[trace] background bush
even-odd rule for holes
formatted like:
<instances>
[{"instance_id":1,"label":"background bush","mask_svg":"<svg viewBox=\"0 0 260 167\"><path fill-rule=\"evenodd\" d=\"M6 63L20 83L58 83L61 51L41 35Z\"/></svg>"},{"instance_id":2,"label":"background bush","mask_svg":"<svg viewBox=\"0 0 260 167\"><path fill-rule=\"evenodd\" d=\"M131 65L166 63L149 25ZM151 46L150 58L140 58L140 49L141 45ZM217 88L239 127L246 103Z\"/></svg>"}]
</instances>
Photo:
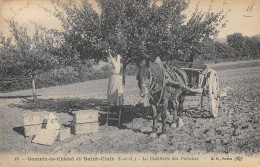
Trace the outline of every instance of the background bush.
<instances>
[{"instance_id":1,"label":"background bush","mask_svg":"<svg viewBox=\"0 0 260 167\"><path fill-rule=\"evenodd\" d=\"M89 80L93 80L107 78L112 74L112 66L108 64L105 64L102 68L98 69L90 68L88 67L84 68L84 67L79 70L77 68L73 67L67 67L63 68L41 73L37 75L36 74L36 79L35 83L36 85L36 89L42 88L45 87L55 86L74 83L87 81ZM32 87L31 83L31 79L30 76L24 76L26 75L21 76L17 75L5 75L0 77L3 78L0 82L0 92L7 92L11 91L28 89ZM127 66L126 70L126 74L129 75L136 75L137 71L137 67L131 64Z\"/></svg>"}]
</instances>

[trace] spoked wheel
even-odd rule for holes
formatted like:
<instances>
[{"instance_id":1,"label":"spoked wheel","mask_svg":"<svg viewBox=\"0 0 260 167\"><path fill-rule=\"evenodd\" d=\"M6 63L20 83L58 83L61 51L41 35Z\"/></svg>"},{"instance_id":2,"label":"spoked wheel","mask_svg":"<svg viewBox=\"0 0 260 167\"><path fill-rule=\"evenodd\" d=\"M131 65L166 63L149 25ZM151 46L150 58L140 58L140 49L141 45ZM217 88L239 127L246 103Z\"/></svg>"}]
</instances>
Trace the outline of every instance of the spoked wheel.
<instances>
[{"instance_id":1,"label":"spoked wheel","mask_svg":"<svg viewBox=\"0 0 260 167\"><path fill-rule=\"evenodd\" d=\"M209 104L209 108L211 115L215 118L216 118L218 114L219 102L220 93L219 90L218 79L217 74L215 70L212 70L210 73L210 75L208 79L208 90Z\"/></svg>"}]
</instances>

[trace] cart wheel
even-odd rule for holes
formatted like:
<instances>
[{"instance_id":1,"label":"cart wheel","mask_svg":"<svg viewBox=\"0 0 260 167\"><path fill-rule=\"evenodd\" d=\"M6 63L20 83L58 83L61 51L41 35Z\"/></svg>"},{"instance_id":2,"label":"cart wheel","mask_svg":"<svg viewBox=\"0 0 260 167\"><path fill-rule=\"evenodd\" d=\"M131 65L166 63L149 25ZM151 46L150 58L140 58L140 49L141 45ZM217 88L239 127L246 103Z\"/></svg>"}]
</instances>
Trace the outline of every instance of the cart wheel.
<instances>
[{"instance_id":1,"label":"cart wheel","mask_svg":"<svg viewBox=\"0 0 260 167\"><path fill-rule=\"evenodd\" d=\"M211 114L214 118L217 117L218 113L219 103L219 99L220 95L219 91L218 78L215 70L212 70L210 74L210 76L208 82L208 89L209 93L208 91L209 101L209 109Z\"/></svg>"}]
</instances>

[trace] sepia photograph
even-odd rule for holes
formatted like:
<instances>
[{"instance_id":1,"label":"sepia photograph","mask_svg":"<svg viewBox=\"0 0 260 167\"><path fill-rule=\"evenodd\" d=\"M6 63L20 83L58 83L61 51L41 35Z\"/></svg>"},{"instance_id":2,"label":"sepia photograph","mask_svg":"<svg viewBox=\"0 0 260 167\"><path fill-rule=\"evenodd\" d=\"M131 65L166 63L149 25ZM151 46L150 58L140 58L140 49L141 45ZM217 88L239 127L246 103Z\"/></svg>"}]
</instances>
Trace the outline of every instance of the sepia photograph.
<instances>
[{"instance_id":1,"label":"sepia photograph","mask_svg":"<svg viewBox=\"0 0 260 167\"><path fill-rule=\"evenodd\" d=\"M260 167L260 18L260 0L0 0L0 167L63 167L67 166L108 167L121 166L182 167Z\"/></svg>"}]
</instances>

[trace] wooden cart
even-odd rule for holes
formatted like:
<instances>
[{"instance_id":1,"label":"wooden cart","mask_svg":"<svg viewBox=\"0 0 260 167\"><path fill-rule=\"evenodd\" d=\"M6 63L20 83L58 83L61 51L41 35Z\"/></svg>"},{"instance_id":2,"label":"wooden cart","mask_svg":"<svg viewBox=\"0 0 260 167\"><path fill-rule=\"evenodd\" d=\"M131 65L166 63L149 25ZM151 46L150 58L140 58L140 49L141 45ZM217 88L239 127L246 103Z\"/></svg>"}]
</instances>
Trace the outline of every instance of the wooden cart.
<instances>
[{"instance_id":1,"label":"wooden cart","mask_svg":"<svg viewBox=\"0 0 260 167\"><path fill-rule=\"evenodd\" d=\"M188 77L188 84L184 87L187 91L187 95L192 96L201 96L201 109L203 106L203 97L208 97L209 103L209 110L211 114L214 118L217 117L218 113L219 103L220 97L220 93L218 81L218 77L216 71L210 68L206 65L202 63L188 62L172 62L171 61L170 66L175 66L176 68L184 70L187 73Z\"/></svg>"}]
</instances>

